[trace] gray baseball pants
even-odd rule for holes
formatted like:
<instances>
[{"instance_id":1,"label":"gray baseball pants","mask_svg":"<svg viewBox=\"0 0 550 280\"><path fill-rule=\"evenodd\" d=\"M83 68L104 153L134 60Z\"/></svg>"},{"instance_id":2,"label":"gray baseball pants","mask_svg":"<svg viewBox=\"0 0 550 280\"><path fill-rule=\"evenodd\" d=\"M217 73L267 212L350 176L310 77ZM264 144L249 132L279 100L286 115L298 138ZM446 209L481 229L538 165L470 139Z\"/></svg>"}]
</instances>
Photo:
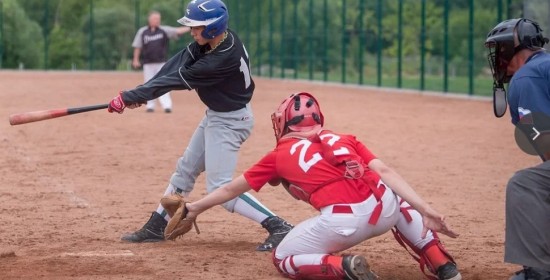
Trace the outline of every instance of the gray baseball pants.
<instances>
[{"instance_id":1,"label":"gray baseball pants","mask_svg":"<svg viewBox=\"0 0 550 280\"><path fill-rule=\"evenodd\" d=\"M540 269L550 271L550 160L533 167L521 170L515 173L513 177L509 180L506 191L506 219L505 242L505 254L504 258L506 262Z\"/></svg>"}]
</instances>

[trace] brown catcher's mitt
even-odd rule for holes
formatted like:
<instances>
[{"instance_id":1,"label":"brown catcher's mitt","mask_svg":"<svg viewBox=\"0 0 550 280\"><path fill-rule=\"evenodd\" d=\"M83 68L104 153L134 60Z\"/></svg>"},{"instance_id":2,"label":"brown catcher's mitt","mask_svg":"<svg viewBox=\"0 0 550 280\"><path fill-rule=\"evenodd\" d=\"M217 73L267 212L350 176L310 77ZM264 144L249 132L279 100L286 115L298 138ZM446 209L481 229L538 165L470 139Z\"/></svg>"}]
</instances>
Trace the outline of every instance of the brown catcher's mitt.
<instances>
[{"instance_id":1,"label":"brown catcher's mitt","mask_svg":"<svg viewBox=\"0 0 550 280\"><path fill-rule=\"evenodd\" d=\"M161 204L171 218L173 217L177 210L181 205L184 201L184 199L182 195L175 193L161 198Z\"/></svg>"},{"instance_id":2,"label":"brown catcher's mitt","mask_svg":"<svg viewBox=\"0 0 550 280\"><path fill-rule=\"evenodd\" d=\"M171 218L166 227L164 233L165 239L170 240L174 240L178 237L182 236L188 232L195 226L196 233L200 235L200 230L198 229L195 218L187 218L186 216L188 212L187 208L185 207L186 203L181 195L174 194L161 198L161 205L164 207Z\"/></svg>"}]
</instances>

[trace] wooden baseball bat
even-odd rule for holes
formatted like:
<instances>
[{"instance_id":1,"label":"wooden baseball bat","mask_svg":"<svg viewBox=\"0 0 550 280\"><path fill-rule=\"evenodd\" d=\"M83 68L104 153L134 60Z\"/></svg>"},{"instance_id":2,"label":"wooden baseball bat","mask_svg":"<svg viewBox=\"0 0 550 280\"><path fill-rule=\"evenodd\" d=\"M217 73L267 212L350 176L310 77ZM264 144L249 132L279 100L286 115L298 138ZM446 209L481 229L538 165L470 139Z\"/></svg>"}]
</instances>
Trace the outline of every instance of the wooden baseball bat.
<instances>
[{"instance_id":1,"label":"wooden baseball bat","mask_svg":"<svg viewBox=\"0 0 550 280\"><path fill-rule=\"evenodd\" d=\"M72 108L54 109L28 112L10 115L9 121L12 126L22 124L50 119L55 118L76 114L97 110L109 108L108 107L109 104L101 104L97 105L78 107Z\"/></svg>"}]
</instances>

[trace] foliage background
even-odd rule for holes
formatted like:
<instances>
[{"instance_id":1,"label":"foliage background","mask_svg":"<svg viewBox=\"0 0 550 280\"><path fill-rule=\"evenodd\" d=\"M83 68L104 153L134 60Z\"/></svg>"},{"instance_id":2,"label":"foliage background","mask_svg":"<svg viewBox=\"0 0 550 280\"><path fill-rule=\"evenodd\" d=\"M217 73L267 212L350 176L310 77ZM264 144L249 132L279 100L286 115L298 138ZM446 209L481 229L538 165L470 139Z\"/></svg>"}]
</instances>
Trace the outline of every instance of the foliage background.
<instances>
[{"instance_id":1,"label":"foliage background","mask_svg":"<svg viewBox=\"0 0 550 280\"><path fill-rule=\"evenodd\" d=\"M433 90L445 90L457 92L468 92L468 86L475 89L471 93L488 94L491 86L483 44L487 32L502 19L527 16L538 21L548 30L550 7L547 0L463 0L459 1L441 0L225 0L230 12L230 27L239 33L251 56L251 68L255 75L286 78L299 78ZM146 24L147 13L151 10L159 10L162 14L163 24L177 26L176 20L183 15L188 0L0 0L0 68L98 70L131 70L130 63L132 53L131 42L138 28ZM180 40L170 42L170 53L174 54L192 40L185 34ZM448 4L448 34L444 32L445 8ZM422 30L421 6L425 3L425 29ZM473 12L473 25L470 25L470 11ZM400 21L399 4L402 3L402 16ZM448 84L444 89L444 73ZM399 33L400 22L403 29Z\"/></svg>"}]
</instances>

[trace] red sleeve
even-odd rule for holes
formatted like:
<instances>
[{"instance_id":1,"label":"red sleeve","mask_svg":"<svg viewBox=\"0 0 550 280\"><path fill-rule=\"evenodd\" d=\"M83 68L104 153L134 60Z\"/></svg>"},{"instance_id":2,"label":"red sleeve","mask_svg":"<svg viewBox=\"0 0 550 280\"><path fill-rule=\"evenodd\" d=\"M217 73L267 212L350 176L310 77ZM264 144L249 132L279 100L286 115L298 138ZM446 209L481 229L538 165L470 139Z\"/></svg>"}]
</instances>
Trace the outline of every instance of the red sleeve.
<instances>
[{"instance_id":1,"label":"red sleeve","mask_svg":"<svg viewBox=\"0 0 550 280\"><path fill-rule=\"evenodd\" d=\"M365 145L358 141L357 140L356 149L356 150L358 154L364 161L364 163L368 165L373 159L376 159L376 157Z\"/></svg>"},{"instance_id":2,"label":"red sleeve","mask_svg":"<svg viewBox=\"0 0 550 280\"><path fill-rule=\"evenodd\" d=\"M276 169L276 153L277 152L273 151L266 155L252 167L245 171L243 175L246 180L253 190L258 191L270 180L278 177Z\"/></svg>"}]
</instances>

